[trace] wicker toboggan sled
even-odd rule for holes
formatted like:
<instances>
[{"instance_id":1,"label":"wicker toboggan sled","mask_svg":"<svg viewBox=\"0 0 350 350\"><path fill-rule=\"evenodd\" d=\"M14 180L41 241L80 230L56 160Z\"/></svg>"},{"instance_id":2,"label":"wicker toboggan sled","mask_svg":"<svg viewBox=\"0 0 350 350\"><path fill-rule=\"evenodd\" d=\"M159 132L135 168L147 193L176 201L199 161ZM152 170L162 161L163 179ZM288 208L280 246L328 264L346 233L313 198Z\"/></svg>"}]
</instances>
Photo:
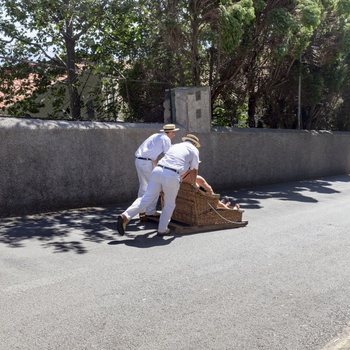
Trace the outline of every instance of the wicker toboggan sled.
<instances>
[{"instance_id":1,"label":"wicker toboggan sled","mask_svg":"<svg viewBox=\"0 0 350 350\"><path fill-rule=\"evenodd\" d=\"M247 225L249 221L242 221L242 217L243 211L233 209L217 208L217 204L220 198L220 194L209 195L202 191L194 191L190 184L182 183L179 190L176 201L176 206L172 216L172 219L169 225L177 233L183 234L231 228L242 227ZM161 195L161 202L163 208L163 198Z\"/></svg>"}]
</instances>

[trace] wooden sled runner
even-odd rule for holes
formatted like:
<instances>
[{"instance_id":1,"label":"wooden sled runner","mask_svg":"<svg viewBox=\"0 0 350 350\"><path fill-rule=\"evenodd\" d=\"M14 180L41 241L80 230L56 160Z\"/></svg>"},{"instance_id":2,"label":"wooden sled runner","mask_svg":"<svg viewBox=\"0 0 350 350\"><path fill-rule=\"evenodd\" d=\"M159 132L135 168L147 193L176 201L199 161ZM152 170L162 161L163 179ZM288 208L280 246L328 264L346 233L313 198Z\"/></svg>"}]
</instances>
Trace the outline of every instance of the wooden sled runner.
<instances>
[{"instance_id":1,"label":"wooden sled runner","mask_svg":"<svg viewBox=\"0 0 350 350\"><path fill-rule=\"evenodd\" d=\"M247 225L249 221L242 221L243 210L238 210L221 208L217 208L217 204L220 198L220 194L208 195L201 191L195 192L190 185L186 183L182 183L176 199L176 206L169 226L175 233L182 234L208 231L242 227ZM161 194L161 202L163 208L163 197Z\"/></svg>"}]
</instances>

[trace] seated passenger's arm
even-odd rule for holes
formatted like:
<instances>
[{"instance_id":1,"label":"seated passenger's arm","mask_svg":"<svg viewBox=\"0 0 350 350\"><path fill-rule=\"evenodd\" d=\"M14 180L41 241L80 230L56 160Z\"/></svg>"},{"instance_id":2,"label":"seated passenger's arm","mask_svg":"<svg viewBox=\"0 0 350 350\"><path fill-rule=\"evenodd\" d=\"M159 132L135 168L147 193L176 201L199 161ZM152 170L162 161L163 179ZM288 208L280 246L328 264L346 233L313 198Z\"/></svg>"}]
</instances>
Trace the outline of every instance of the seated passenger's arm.
<instances>
[{"instance_id":1,"label":"seated passenger's arm","mask_svg":"<svg viewBox=\"0 0 350 350\"><path fill-rule=\"evenodd\" d=\"M199 187L196 181L198 173L198 169L191 169L190 172L189 176L191 185L195 188L198 188Z\"/></svg>"}]
</instances>

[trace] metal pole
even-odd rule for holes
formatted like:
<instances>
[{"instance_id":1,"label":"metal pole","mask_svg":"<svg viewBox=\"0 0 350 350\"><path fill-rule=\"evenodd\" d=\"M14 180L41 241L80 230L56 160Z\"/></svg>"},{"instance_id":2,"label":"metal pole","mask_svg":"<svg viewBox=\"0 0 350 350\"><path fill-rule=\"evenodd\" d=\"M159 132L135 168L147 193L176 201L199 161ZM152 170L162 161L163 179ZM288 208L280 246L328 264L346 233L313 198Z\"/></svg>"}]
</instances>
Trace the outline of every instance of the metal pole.
<instances>
[{"instance_id":1,"label":"metal pole","mask_svg":"<svg viewBox=\"0 0 350 350\"><path fill-rule=\"evenodd\" d=\"M298 93L298 116L297 114L298 122L298 130L301 130L301 55L300 53L299 62L299 76Z\"/></svg>"}]
</instances>

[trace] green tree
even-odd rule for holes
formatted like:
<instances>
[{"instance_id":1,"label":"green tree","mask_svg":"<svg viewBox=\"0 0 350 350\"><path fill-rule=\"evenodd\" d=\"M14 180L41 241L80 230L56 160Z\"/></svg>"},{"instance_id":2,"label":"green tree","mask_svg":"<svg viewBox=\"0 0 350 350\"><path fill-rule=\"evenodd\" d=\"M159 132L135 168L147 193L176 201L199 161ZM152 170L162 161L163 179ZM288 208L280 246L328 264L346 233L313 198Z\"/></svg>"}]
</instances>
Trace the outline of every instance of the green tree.
<instances>
[{"instance_id":1,"label":"green tree","mask_svg":"<svg viewBox=\"0 0 350 350\"><path fill-rule=\"evenodd\" d=\"M350 51L349 38L350 33L349 29L350 9L349 3L344 1L324 1L322 9L321 22L317 29L313 32L311 43L305 52L302 58L303 98L303 123L305 128L325 128L334 130L339 128L343 129L345 127L338 124L337 119L349 120L350 116L350 110L345 108L348 98L347 92L349 88L349 66L347 62L349 58Z\"/></svg>"},{"instance_id":2,"label":"green tree","mask_svg":"<svg viewBox=\"0 0 350 350\"><path fill-rule=\"evenodd\" d=\"M146 0L79 1L75 0L38 0L30 1L0 0L4 15L0 21L0 28L4 35L0 47L3 56L7 58L0 71L6 99L14 98L10 94L11 80L22 77L27 70L27 84L33 86L33 81L39 81L31 93L33 98L49 85L55 76L67 75L71 104L69 110L74 119L80 119L82 79L76 65L82 63L102 76L100 90L110 85L111 91L117 90L127 108L126 121L161 121L164 89L180 86L210 85L212 91L213 123L219 125L233 125L246 120L249 127L257 126L292 128L297 127L298 93L299 76L302 83L302 121L305 128L336 128L344 130L349 127L349 68L350 6L348 0L172 0L166 2ZM14 93L23 95L28 111L38 107L24 91ZM63 91L59 88L54 94L57 110L62 102ZM115 105L108 110L115 114Z\"/></svg>"},{"instance_id":3,"label":"green tree","mask_svg":"<svg viewBox=\"0 0 350 350\"><path fill-rule=\"evenodd\" d=\"M79 0L0 0L0 6L3 12L3 17L0 22L0 30L5 38L1 40L1 51L6 53L6 61L3 65L4 69L10 68L14 72L19 70L13 68L15 62L22 62L26 60L37 62L32 68L40 66L39 70L45 67L39 63L49 64L62 68L67 76L67 83L70 105L69 111L72 119L81 119L81 100L79 92L79 77L77 71L77 64L87 57L91 45L90 38L96 36L95 29L102 20L108 3L107 0L101 1L87 0L83 2ZM48 81L36 72L27 71L28 75L32 73L31 77L36 81L36 85L40 85L39 80L42 82L41 86L48 86Z\"/></svg>"}]
</instances>

